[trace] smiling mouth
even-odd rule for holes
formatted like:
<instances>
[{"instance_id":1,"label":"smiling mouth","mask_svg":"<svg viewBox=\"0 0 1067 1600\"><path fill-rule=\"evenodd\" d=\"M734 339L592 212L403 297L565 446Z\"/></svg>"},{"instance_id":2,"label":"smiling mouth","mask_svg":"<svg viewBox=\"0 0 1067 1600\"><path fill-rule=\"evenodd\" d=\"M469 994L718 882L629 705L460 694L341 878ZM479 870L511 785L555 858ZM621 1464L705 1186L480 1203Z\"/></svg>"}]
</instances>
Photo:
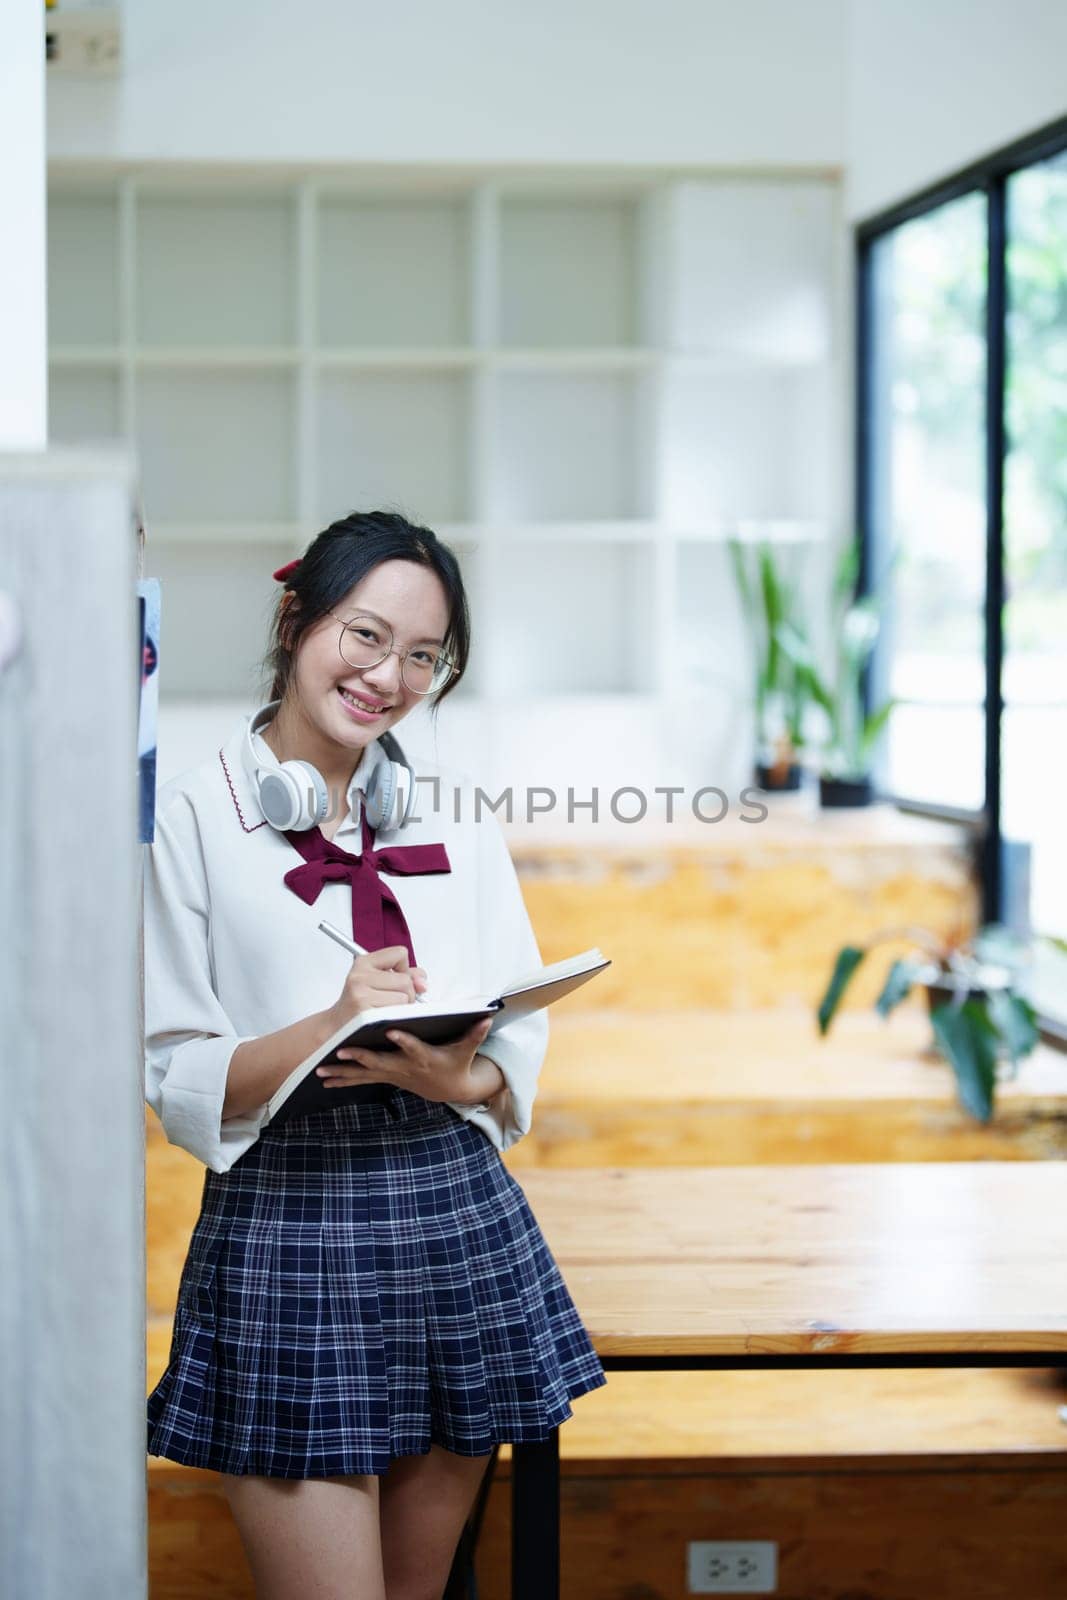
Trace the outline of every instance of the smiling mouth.
<instances>
[{"instance_id":1,"label":"smiling mouth","mask_svg":"<svg viewBox=\"0 0 1067 1600\"><path fill-rule=\"evenodd\" d=\"M380 714L389 709L389 704L364 700L356 696L350 691L338 685L338 692L346 702L369 714Z\"/></svg>"}]
</instances>

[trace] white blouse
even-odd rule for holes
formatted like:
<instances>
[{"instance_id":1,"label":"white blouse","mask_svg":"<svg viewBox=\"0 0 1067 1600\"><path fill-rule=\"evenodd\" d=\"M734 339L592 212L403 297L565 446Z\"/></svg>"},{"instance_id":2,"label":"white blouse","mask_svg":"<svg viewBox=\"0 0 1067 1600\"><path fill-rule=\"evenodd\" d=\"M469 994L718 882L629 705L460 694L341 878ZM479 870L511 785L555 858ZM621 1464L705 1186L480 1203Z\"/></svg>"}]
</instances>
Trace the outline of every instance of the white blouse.
<instances>
[{"instance_id":1,"label":"white blouse","mask_svg":"<svg viewBox=\"0 0 1067 1600\"><path fill-rule=\"evenodd\" d=\"M160 787L153 843L144 847L144 911L146 1095L170 1140L218 1172L226 1171L254 1143L266 1121L266 1109L221 1121L230 1058L239 1043L283 1028L336 1004L353 958L317 928L324 918L347 933L352 931L351 881L325 882L314 905L308 905L282 881L303 859L286 838L266 821L258 801L244 717L213 757ZM432 781L420 781L414 817L403 827L381 826L374 847L442 842L452 872L419 876L382 873L407 919L417 963L428 973L428 997L497 992L537 969L542 961L499 822L485 806L476 819L472 782L420 758L415 768L421 780L440 780L438 805ZM538 1077L548 1042L547 1013L541 1010L500 1027L478 1049L498 1064L507 1084L485 1107L448 1103L503 1151L529 1131ZM349 811L333 838L345 851L360 855L362 786L384 754L376 740L367 748L348 792ZM253 738L259 766L279 765L275 755L258 734Z\"/></svg>"}]
</instances>

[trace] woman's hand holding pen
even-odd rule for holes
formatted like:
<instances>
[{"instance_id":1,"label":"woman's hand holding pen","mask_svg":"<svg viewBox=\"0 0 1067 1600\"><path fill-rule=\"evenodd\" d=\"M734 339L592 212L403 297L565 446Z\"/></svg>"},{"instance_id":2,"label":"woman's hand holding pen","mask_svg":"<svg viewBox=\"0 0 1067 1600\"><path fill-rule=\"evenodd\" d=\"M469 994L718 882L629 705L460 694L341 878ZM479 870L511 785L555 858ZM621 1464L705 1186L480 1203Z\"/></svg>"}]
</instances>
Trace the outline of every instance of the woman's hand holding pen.
<instances>
[{"instance_id":1,"label":"woman's hand holding pen","mask_svg":"<svg viewBox=\"0 0 1067 1600\"><path fill-rule=\"evenodd\" d=\"M449 1101L461 1104L477 1104L493 1096L503 1085L503 1076L495 1063L484 1057L477 1057L478 1050L488 1033L493 1019L483 1018L451 1045L432 1045L398 1028L389 1030L386 1037L398 1047L393 1052L351 1047L337 1051L341 1063L315 1069L327 1087L344 1087L356 1084L384 1083L410 1091L432 1101Z\"/></svg>"},{"instance_id":2,"label":"woman's hand holding pen","mask_svg":"<svg viewBox=\"0 0 1067 1600\"><path fill-rule=\"evenodd\" d=\"M390 946L371 952L364 952L355 957L340 996L330 1013L336 1027L358 1012L380 1006L414 1003L427 985L427 977L422 968L409 966L407 950L402 946Z\"/></svg>"}]
</instances>

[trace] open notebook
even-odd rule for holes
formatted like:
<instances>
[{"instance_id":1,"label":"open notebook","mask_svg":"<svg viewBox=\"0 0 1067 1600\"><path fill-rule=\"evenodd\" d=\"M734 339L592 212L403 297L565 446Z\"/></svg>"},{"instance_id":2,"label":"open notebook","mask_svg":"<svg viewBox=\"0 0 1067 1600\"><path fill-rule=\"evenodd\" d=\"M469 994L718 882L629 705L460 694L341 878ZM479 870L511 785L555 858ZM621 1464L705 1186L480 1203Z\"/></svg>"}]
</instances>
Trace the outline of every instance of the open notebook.
<instances>
[{"instance_id":1,"label":"open notebook","mask_svg":"<svg viewBox=\"0 0 1067 1600\"><path fill-rule=\"evenodd\" d=\"M511 983L497 995L466 995L451 1001L418 1002L372 1008L349 1017L322 1046L295 1067L268 1102L269 1122L328 1108L363 1096L346 1088L328 1089L314 1071L320 1064L337 1061L337 1048L355 1046L390 1052L398 1048L385 1037L387 1030L401 1024L405 1030L432 1044L452 1043L483 1017L493 1017L490 1033L511 1021L554 1003L605 969L611 961L597 947L542 968L538 972Z\"/></svg>"}]
</instances>

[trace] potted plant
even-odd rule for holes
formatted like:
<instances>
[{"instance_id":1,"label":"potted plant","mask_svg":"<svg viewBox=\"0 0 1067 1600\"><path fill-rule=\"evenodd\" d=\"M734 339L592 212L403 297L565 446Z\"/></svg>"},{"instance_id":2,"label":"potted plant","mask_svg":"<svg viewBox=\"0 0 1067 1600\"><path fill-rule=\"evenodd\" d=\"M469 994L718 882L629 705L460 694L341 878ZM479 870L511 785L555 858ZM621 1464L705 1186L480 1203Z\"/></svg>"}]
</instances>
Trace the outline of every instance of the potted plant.
<instances>
[{"instance_id":1,"label":"potted plant","mask_svg":"<svg viewBox=\"0 0 1067 1600\"><path fill-rule=\"evenodd\" d=\"M988 1122L993 1114L998 1059L1004 1062L1014 1077L1020 1060L1032 1051L1039 1037L1034 1009L1017 990L1019 975L1030 959L1030 944L999 924L988 924L968 938L958 929L943 939L923 928L883 929L864 944L844 946L837 954L831 978L816 1011L820 1033L826 1036L846 990L861 962L877 944L906 937L912 941L912 952L892 962L874 1008L885 1018L918 984L924 987L934 1036L933 1045L954 1070L961 1104L977 1121Z\"/></svg>"},{"instance_id":2,"label":"potted plant","mask_svg":"<svg viewBox=\"0 0 1067 1600\"><path fill-rule=\"evenodd\" d=\"M729 542L732 565L753 648L755 675L754 696L756 724L756 782L761 789L784 791L800 789L803 770L798 759L804 745L803 720L809 696L804 675L780 640L785 627L800 642L805 638L799 600L799 583L789 570L783 546L766 540L747 542L733 537Z\"/></svg>"},{"instance_id":3,"label":"potted plant","mask_svg":"<svg viewBox=\"0 0 1067 1600\"><path fill-rule=\"evenodd\" d=\"M891 698L870 713L864 710L863 675L874 648L880 630L880 604L874 597L854 598L859 561L859 541L853 541L841 554L835 570L831 598L831 632L836 645L831 673L821 673L806 635L787 620L778 628L778 644L791 660L804 692L824 715L826 726L820 754L819 799L823 807L863 806L873 799L871 768L874 751L897 701Z\"/></svg>"}]
</instances>

